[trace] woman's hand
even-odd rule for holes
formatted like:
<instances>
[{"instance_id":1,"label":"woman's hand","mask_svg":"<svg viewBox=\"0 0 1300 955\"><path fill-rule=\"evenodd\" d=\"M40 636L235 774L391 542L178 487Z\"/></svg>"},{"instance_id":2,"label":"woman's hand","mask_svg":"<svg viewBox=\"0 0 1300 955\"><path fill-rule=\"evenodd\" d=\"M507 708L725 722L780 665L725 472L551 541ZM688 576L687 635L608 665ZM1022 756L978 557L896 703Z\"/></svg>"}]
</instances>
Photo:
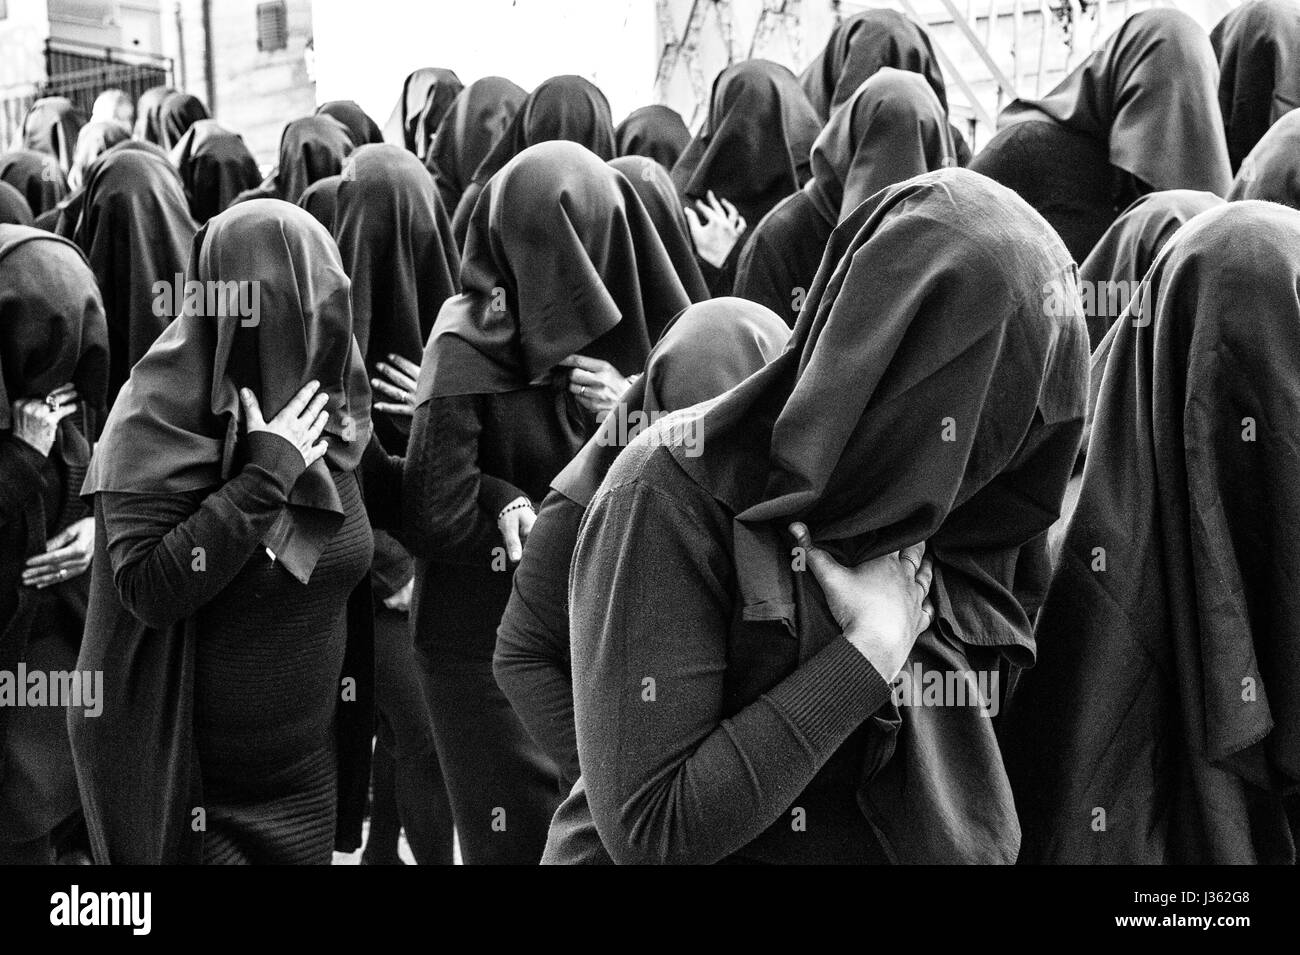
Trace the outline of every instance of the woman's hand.
<instances>
[{"instance_id":1,"label":"woman's hand","mask_svg":"<svg viewBox=\"0 0 1300 955\"><path fill-rule=\"evenodd\" d=\"M688 206L684 208L697 254L715 268L722 268L736 243L747 229L747 224L734 205L725 199L719 201L711 190L707 192L708 205L696 200L695 208Z\"/></svg>"},{"instance_id":2,"label":"woman's hand","mask_svg":"<svg viewBox=\"0 0 1300 955\"><path fill-rule=\"evenodd\" d=\"M526 497L519 497L502 509L497 518L497 524L507 551L507 556L511 562L516 563L521 560L523 548L537 517L531 503Z\"/></svg>"},{"instance_id":3,"label":"woman's hand","mask_svg":"<svg viewBox=\"0 0 1300 955\"><path fill-rule=\"evenodd\" d=\"M413 590L414 578L411 578L400 590L383 599L383 606L387 609L404 613L410 611Z\"/></svg>"},{"instance_id":4,"label":"woman's hand","mask_svg":"<svg viewBox=\"0 0 1300 955\"><path fill-rule=\"evenodd\" d=\"M93 517L87 517L75 522L47 541L47 549L45 553L28 559L21 579L23 585L41 589L81 575L89 566L94 552L95 526Z\"/></svg>"},{"instance_id":5,"label":"woman's hand","mask_svg":"<svg viewBox=\"0 0 1300 955\"><path fill-rule=\"evenodd\" d=\"M376 367L383 378L371 378L371 385L375 392L390 398L391 402L376 401L373 405L374 410L391 414L409 417L413 416L415 409L415 393L420 370L420 366L399 355L391 354L386 357L391 364L380 362Z\"/></svg>"},{"instance_id":6,"label":"woman's hand","mask_svg":"<svg viewBox=\"0 0 1300 955\"><path fill-rule=\"evenodd\" d=\"M325 392L317 393L321 385L316 381L309 381L269 423L264 420L256 397L248 388L241 388L239 394L247 417L247 433L266 431L282 437L298 449L308 467L325 454L328 447L327 441L317 441L329 419L329 413L323 410L328 401L328 396Z\"/></svg>"},{"instance_id":7,"label":"woman's hand","mask_svg":"<svg viewBox=\"0 0 1300 955\"><path fill-rule=\"evenodd\" d=\"M558 365L571 368L569 389L583 407L595 414L599 422L612 411L628 388L632 379L624 378L614 366L602 360L574 354L562 360Z\"/></svg>"},{"instance_id":8,"label":"woman's hand","mask_svg":"<svg viewBox=\"0 0 1300 955\"><path fill-rule=\"evenodd\" d=\"M887 682L893 682L904 665L916 640L933 622L934 610L928 596L933 573L931 561L924 557L925 544L921 543L852 567L845 567L811 542L806 525L796 523L789 526L797 545L805 550L808 564L827 598L829 608L845 637L860 651Z\"/></svg>"},{"instance_id":9,"label":"woman's hand","mask_svg":"<svg viewBox=\"0 0 1300 955\"><path fill-rule=\"evenodd\" d=\"M48 456L54 444L60 421L76 411L78 396L74 385L68 383L58 387L44 399L24 399L13 403L14 418L12 428L15 437L27 444L43 456Z\"/></svg>"}]
</instances>

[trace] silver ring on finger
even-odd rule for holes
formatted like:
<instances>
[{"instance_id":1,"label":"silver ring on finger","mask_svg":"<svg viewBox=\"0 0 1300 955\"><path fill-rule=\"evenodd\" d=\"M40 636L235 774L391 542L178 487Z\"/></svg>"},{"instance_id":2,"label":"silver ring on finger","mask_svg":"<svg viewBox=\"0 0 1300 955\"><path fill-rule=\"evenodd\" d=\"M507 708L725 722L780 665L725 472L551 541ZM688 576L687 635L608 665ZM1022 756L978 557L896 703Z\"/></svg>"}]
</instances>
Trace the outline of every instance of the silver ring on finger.
<instances>
[{"instance_id":1,"label":"silver ring on finger","mask_svg":"<svg viewBox=\"0 0 1300 955\"><path fill-rule=\"evenodd\" d=\"M584 386L580 386L580 397L585 398L587 393L587 386L583 385Z\"/></svg>"},{"instance_id":2,"label":"silver ring on finger","mask_svg":"<svg viewBox=\"0 0 1300 955\"><path fill-rule=\"evenodd\" d=\"M60 568L57 573L58 578L61 580L66 579L68 572L66 568Z\"/></svg>"},{"instance_id":3,"label":"silver ring on finger","mask_svg":"<svg viewBox=\"0 0 1300 955\"><path fill-rule=\"evenodd\" d=\"M53 394L45 396L44 401L48 409L52 412L56 412L60 406L57 398Z\"/></svg>"}]
</instances>

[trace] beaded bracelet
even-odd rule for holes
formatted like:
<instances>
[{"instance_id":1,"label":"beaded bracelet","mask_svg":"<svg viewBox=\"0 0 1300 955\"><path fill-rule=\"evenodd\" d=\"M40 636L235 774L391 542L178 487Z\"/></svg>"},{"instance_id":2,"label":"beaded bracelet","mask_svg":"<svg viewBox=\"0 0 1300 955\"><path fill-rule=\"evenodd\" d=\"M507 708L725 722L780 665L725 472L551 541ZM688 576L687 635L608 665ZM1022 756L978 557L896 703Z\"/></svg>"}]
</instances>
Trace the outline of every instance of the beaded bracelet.
<instances>
[{"instance_id":1,"label":"beaded bracelet","mask_svg":"<svg viewBox=\"0 0 1300 955\"><path fill-rule=\"evenodd\" d=\"M531 501L525 500L518 500L503 508L497 515L497 520L500 521L508 513L514 510L525 508L534 509Z\"/></svg>"}]
</instances>

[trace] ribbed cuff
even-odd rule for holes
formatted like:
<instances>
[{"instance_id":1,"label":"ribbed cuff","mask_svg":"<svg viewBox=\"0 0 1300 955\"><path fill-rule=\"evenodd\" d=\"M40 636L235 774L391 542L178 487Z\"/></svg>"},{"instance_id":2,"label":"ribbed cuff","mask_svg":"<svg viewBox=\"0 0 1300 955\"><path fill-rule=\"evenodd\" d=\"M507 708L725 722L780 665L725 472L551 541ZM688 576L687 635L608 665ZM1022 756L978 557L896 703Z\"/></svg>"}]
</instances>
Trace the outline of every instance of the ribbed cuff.
<instances>
[{"instance_id":1,"label":"ribbed cuff","mask_svg":"<svg viewBox=\"0 0 1300 955\"><path fill-rule=\"evenodd\" d=\"M249 459L249 464L265 471L279 486L286 495L306 468L302 455L296 447L286 439L270 431L254 431L247 436Z\"/></svg>"},{"instance_id":2,"label":"ribbed cuff","mask_svg":"<svg viewBox=\"0 0 1300 955\"><path fill-rule=\"evenodd\" d=\"M769 700L784 712L815 752L827 757L868 717L879 709L890 697L891 687L863 655L842 636L832 641L829 645L767 694Z\"/></svg>"}]
</instances>

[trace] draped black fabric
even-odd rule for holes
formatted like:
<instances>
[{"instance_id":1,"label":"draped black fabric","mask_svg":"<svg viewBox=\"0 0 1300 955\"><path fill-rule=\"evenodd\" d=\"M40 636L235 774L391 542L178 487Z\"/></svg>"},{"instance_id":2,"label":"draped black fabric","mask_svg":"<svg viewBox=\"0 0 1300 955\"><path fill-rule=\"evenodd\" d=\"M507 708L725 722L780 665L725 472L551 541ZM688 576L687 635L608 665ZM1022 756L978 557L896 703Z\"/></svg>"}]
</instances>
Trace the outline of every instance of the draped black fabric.
<instances>
[{"instance_id":1,"label":"draped black fabric","mask_svg":"<svg viewBox=\"0 0 1300 955\"><path fill-rule=\"evenodd\" d=\"M1211 31L1211 41L1219 62L1219 105L1223 118L1231 169L1236 173L1245 157L1255 146L1266 131L1284 115L1300 106L1300 7L1290 0L1251 0L1230 11Z\"/></svg>"},{"instance_id":2,"label":"draped black fabric","mask_svg":"<svg viewBox=\"0 0 1300 955\"><path fill-rule=\"evenodd\" d=\"M921 74L933 89L946 114L947 106L945 83L928 35L925 30L897 11L871 8L847 18L834 29L824 48L800 75L800 83L820 117L824 120L866 80L883 66Z\"/></svg>"},{"instance_id":3,"label":"draped black fabric","mask_svg":"<svg viewBox=\"0 0 1300 955\"><path fill-rule=\"evenodd\" d=\"M337 211L337 200L339 187L342 180L341 175L335 175L316 181L304 191L297 204L309 212L329 231L333 234Z\"/></svg>"},{"instance_id":4,"label":"draped black fabric","mask_svg":"<svg viewBox=\"0 0 1300 955\"><path fill-rule=\"evenodd\" d=\"M383 134L377 123L353 100L337 100L326 102L317 108L316 114L329 116L339 121L348 129L355 148L359 148L364 145L384 142Z\"/></svg>"},{"instance_id":5,"label":"draped black fabric","mask_svg":"<svg viewBox=\"0 0 1300 955\"><path fill-rule=\"evenodd\" d=\"M125 144L105 154L89 171L73 239L88 259L102 293L109 331L110 353L109 399L112 403L133 367L175 315L170 295L157 298L155 283L164 282L171 289L178 273L184 273L196 227L190 215L179 175L166 159L151 149L125 148Z\"/></svg>"},{"instance_id":6,"label":"draped black fabric","mask_svg":"<svg viewBox=\"0 0 1300 955\"><path fill-rule=\"evenodd\" d=\"M37 220L38 225L46 228L65 238L74 239L77 224L80 219L85 197L85 184L91 176L94 169L100 164L107 153L117 150L136 150L150 153L170 164L168 156L158 145L142 140L126 139L110 147L85 166L82 177L82 187L70 193Z\"/></svg>"},{"instance_id":7,"label":"draped black fabric","mask_svg":"<svg viewBox=\"0 0 1300 955\"><path fill-rule=\"evenodd\" d=\"M1224 200L1210 193L1187 190L1170 190L1146 194L1134 202L1110 227L1080 266L1080 284L1083 291L1083 308L1088 327L1090 345L1094 350L1134 296L1141 294L1135 287L1145 276L1161 250L1183 224L1202 212L1223 204Z\"/></svg>"},{"instance_id":8,"label":"draped black fabric","mask_svg":"<svg viewBox=\"0 0 1300 955\"><path fill-rule=\"evenodd\" d=\"M1256 199L1274 202L1300 209L1300 111L1293 111L1284 116L1269 128L1242 162L1228 194L1228 200Z\"/></svg>"},{"instance_id":9,"label":"draped black fabric","mask_svg":"<svg viewBox=\"0 0 1300 955\"><path fill-rule=\"evenodd\" d=\"M0 224L7 224L31 226L33 222L33 217L24 195L7 182L0 181Z\"/></svg>"},{"instance_id":10,"label":"draped black fabric","mask_svg":"<svg viewBox=\"0 0 1300 955\"><path fill-rule=\"evenodd\" d=\"M434 133L426 160L426 166L434 176L444 206L449 216L454 214L464 191L468 186L480 164L502 136L527 96L524 90L509 80L498 76L488 76L473 82L458 95Z\"/></svg>"},{"instance_id":11,"label":"draped black fabric","mask_svg":"<svg viewBox=\"0 0 1300 955\"><path fill-rule=\"evenodd\" d=\"M1159 8L1139 12L1128 18L1113 36L1041 100L1014 100L999 116L999 128L1021 121L1048 118L1106 145L1110 164L1134 176L1147 190L1190 189L1226 194L1231 175L1217 96L1218 66L1207 34L1189 15L1173 9Z\"/></svg>"},{"instance_id":12,"label":"draped black fabric","mask_svg":"<svg viewBox=\"0 0 1300 955\"><path fill-rule=\"evenodd\" d=\"M167 86L157 86L145 90L140 96L136 104L133 138L159 145L163 142L159 114L160 107L167 97L177 91Z\"/></svg>"},{"instance_id":13,"label":"draped black fabric","mask_svg":"<svg viewBox=\"0 0 1300 955\"><path fill-rule=\"evenodd\" d=\"M348 128L332 117L322 115L302 118L290 122L283 131L280 144L278 165L262 184L237 196L235 202L261 198L276 198L296 204L306 188L320 179L340 173L345 159L355 149Z\"/></svg>"},{"instance_id":14,"label":"draped black fabric","mask_svg":"<svg viewBox=\"0 0 1300 955\"><path fill-rule=\"evenodd\" d=\"M671 172L680 195L687 201L703 199L710 190L734 204L752 229L779 200L796 191L811 177L810 150L822 124L794 76L786 67L766 60L747 60L724 69L714 81L707 120Z\"/></svg>"},{"instance_id":15,"label":"draped black fabric","mask_svg":"<svg viewBox=\"0 0 1300 955\"><path fill-rule=\"evenodd\" d=\"M452 102L464 86L453 71L426 66L409 74L403 84L403 91L383 129L384 140L389 143L401 145L421 159L425 157L430 137Z\"/></svg>"},{"instance_id":16,"label":"draped black fabric","mask_svg":"<svg viewBox=\"0 0 1300 955\"><path fill-rule=\"evenodd\" d=\"M524 149L543 142L561 140L579 143L605 161L614 158L614 133L609 105L603 93L587 79L573 75L560 75L544 81L526 97L512 118L509 125L476 170L453 215L453 231L462 248L475 202L488 180Z\"/></svg>"},{"instance_id":17,"label":"draped black fabric","mask_svg":"<svg viewBox=\"0 0 1300 955\"><path fill-rule=\"evenodd\" d=\"M1154 304L1148 317L1118 321L1093 358L1091 436L1079 500L1037 627L1038 663L1020 682L1005 717L1004 742L1024 831L1023 861L1078 863L1294 863L1295 845L1282 800L1300 789L1300 609L1295 582L1300 560L1294 529L1300 516L1293 423L1300 411L1300 211L1247 201L1207 211L1189 223L1165 247L1148 274Z\"/></svg>"},{"instance_id":18,"label":"draped black fabric","mask_svg":"<svg viewBox=\"0 0 1300 955\"><path fill-rule=\"evenodd\" d=\"M34 216L39 216L56 206L69 193L65 174L55 158L46 154L26 149L11 151L0 156L0 180L13 186L24 196Z\"/></svg>"},{"instance_id":19,"label":"draped black fabric","mask_svg":"<svg viewBox=\"0 0 1300 955\"><path fill-rule=\"evenodd\" d=\"M610 161L609 165L624 175L641 201L661 240L677 274L691 302L700 302L711 297L696 257L684 212L667 170L654 159L642 156L623 156Z\"/></svg>"},{"instance_id":20,"label":"draped black fabric","mask_svg":"<svg viewBox=\"0 0 1300 955\"><path fill-rule=\"evenodd\" d=\"M113 147L130 139L130 132L126 126L115 121L91 121L81 128L77 140L72 163L67 179L69 188L74 191L80 189L84 183L85 174L90 165L104 153Z\"/></svg>"},{"instance_id":21,"label":"draped black fabric","mask_svg":"<svg viewBox=\"0 0 1300 955\"><path fill-rule=\"evenodd\" d=\"M579 144L556 141L528 147L489 181L470 221L460 275L464 292L444 304L424 353L416 403L435 397L509 392L546 381L559 361L574 352L611 362L623 375L637 374L667 322L690 303L647 213L626 178Z\"/></svg>"},{"instance_id":22,"label":"draped black fabric","mask_svg":"<svg viewBox=\"0 0 1300 955\"><path fill-rule=\"evenodd\" d=\"M666 106L656 104L635 109L614 129L616 156L645 156L655 160L667 170L671 170L691 140L691 135L681 116L674 110Z\"/></svg>"},{"instance_id":23,"label":"draped black fabric","mask_svg":"<svg viewBox=\"0 0 1300 955\"><path fill-rule=\"evenodd\" d=\"M23 148L55 157L65 175L71 167L78 133L86 121L85 115L66 98L55 96L40 98L33 103L23 121L21 131Z\"/></svg>"},{"instance_id":24,"label":"draped black fabric","mask_svg":"<svg viewBox=\"0 0 1300 955\"><path fill-rule=\"evenodd\" d=\"M377 364L396 353L418 364L440 309L456 292L460 265L449 222L429 175L418 159L398 145L382 144L362 147L352 155L338 185L333 232L345 270L351 280L353 330L368 372L374 376ZM384 446L398 449L405 446L405 422L385 418L375 423Z\"/></svg>"},{"instance_id":25,"label":"draped black fabric","mask_svg":"<svg viewBox=\"0 0 1300 955\"><path fill-rule=\"evenodd\" d=\"M157 107L156 118L157 145L168 151L174 149L189 129L196 123L210 118L207 108L199 98L185 92L173 92L165 97Z\"/></svg>"},{"instance_id":26,"label":"draped black fabric","mask_svg":"<svg viewBox=\"0 0 1300 955\"><path fill-rule=\"evenodd\" d=\"M198 120L190 127L171 151L170 159L179 171L193 218L200 225L226 209L239 194L258 185L261 178L258 164L240 135L223 128L214 120Z\"/></svg>"}]
</instances>

